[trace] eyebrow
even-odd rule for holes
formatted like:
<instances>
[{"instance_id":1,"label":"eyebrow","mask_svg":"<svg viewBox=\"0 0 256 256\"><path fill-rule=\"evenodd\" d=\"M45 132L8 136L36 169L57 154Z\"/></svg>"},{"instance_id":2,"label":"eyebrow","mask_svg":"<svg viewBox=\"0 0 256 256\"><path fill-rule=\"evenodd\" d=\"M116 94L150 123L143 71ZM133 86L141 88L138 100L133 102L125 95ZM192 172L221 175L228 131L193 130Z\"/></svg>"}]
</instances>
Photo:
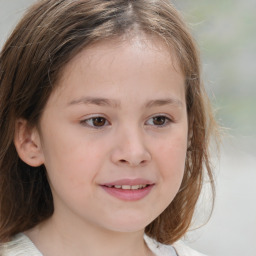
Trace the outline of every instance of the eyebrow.
<instances>
[{"instance_id":1,"label":"eyebrow","mask_svg":"<svg viewBox=\"0 0 256 256\"><path fill-rule=\"evenodd\" d=\"M93 97L82 97L82 98L74 100L73 100L67 104L69 105L73 105L82 104L89 105L106 106L116 108L120 108L121 104L120 102L116 100L103 98ZM183 105L182 101L178 99L172 98L167 98L165 99L160 99L152 100L148 101L145 105L146 108L157 107L168 105L171 105L177 107L182 107Z\"/></svg>"},{"instance_id":2,"label":"eyebrow","mask_svg":"<svg viewBox=\"0 0 256 256\"><path fill-rule=\"evenodd\" d=\"M90 104L94 105L103 106L108 106L116 108L120 107L120 102L117 101L104 98L90 97L82 97L82 98L75 100L72 101L67 104L70 105L85 104L90 105Z\"/></svg>"},{"instance_id":3,"label":"eyebrow","mask_svg":"<svg viewBox=\"0 0 256 256\"><path fill-rule=\"evenodd\" d=\"M165 98L167 99L163 99L151 100L150 101L146 103L146 107L155 107L167 105L171 105L179 107L182 107L183 105L182 101L178 99L170 98Z\"/></svg>"}]
</instances>

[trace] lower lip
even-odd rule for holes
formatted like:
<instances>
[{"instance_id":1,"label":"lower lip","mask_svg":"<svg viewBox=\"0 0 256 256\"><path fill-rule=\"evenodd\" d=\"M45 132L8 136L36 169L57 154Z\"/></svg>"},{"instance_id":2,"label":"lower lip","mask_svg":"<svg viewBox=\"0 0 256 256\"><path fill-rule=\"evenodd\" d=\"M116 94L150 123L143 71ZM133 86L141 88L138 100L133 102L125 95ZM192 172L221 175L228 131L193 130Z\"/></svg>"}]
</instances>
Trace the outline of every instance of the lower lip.
<instances>
[{"instance_id":1,"label":"lower lip","mask_svg":"<svg viewBox=\"0 0 256 256\"><path fill-rule=\"evenodd\" d=\"M140 200L147 196L150 192L154 185L150 185L142 189L133 190L129 189L129 190L115 188L113 187L102 186L103 189L109 194L119 199L127 201L135 201Z\"/></svg>"}]
</instances>

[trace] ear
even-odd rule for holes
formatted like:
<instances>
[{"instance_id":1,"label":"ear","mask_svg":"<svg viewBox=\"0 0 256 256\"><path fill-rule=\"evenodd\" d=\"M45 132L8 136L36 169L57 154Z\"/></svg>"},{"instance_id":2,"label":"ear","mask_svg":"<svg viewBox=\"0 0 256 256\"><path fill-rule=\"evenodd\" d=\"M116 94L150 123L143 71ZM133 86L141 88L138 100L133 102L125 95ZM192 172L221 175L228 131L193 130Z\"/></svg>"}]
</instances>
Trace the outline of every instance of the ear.
<instances>
[{"instance_id":1,"label":"ear","mask_svg":"<svg viewBox=\"0 0 256 256\"><path fill-rule=\"evenodd\" d=\"M29 165L34 167L38 167L44 163L44 158L39 134L37 129L35 128L31 128L28 124L28 122L24 119L18 119L15 124L15 127L14 142L17 152L21 160L22 160Z\"/></svg>"}]
</instances>

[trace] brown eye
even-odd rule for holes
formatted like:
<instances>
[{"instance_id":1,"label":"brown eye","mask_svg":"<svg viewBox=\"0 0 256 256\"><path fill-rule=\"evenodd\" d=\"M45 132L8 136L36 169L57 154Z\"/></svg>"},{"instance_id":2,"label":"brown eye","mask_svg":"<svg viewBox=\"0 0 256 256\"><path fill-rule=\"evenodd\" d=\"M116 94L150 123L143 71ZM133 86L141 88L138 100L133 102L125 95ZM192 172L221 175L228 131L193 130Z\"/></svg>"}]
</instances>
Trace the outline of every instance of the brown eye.
<instances>
[{"instance_id":1,"label":"brown eye","mask_svg":"<svg viewBox=\"0 0 256 256\"><path fill-rule=\"evenodd\" d=\"M160 127L158 128L164 127L170 124L173 121L170 118L164 115L157 115L155 116L154 116L147 120L146 125L154 126L156 127Z\"/></svg>"},{"instance_id":2,"label":"brown eye","mask_svg":"<svg viewBox=\"0 0 256 256\"><path fill-rule=\"evenodd\" d=\"M86 126L88 127L97 129L98 128L102 128L108 125L109 125L109 123L106 118L99 116L95 117L89 118L88 119L82 120L80 122L81 125Z\"/></svg>"},{"instance_id":3,"label":"brown eye","mask_svg":"<svg viewBox=\"0 0 256 256\"><path fill-rule=\"evenodd\" d=\"M97 118L92 118L92 122L93 126L100 127L104 126L106 123L106 119L102 117L95 117Z\"/></svg>"},{"instance_id":4,"label":"brown eye","mask_svg":"<svg viewBox=\"0 0 256 256\"><path fill-rule=\"evenodd\" d=\"M153 117L153 124L158 126L162 126L166 123L166 119L168 119L164 116L156 116L158 117Z\"/></svg>"}]
</instances>

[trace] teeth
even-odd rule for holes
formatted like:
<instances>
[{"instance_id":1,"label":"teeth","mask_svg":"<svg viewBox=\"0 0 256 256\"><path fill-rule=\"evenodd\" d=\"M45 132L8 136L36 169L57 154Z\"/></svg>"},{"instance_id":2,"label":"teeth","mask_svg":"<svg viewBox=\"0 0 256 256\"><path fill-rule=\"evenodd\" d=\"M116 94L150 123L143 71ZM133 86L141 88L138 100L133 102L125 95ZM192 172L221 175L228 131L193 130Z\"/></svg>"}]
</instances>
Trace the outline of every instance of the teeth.
<instances>
[{"instance_id":1,"label":"teeth","mask_svg":"<svg viewBox=\"0 0 256 256\"><path fill-rule=\"evenodd\" d=\"M130 187L132 188L130 189L135 189L133 190L138 189L139 189L141 185L135 185Z\"/></svg>"},{"instance_id":2,"label":"teeth","mask_svg":"<svg viewBox=\"0 0 256 256\"><path fill-rule=\"evenodd\" d=\"M120 187L124 190L128 190L131 189L131 186L127 185L123 185Z\"/></svg>"},{"instance_id":3,"label":"teeth","mask_svg":"<svg viewBox=\"0 0 256 256\"><path fill-rule=\"evenodd\" d=\"M141 189L146 187L148 185L131 185L133 186L127 185L116 185L112 187L114 187L114 188L126 190L136 190Z\"/></svg>"}]
</instances>

